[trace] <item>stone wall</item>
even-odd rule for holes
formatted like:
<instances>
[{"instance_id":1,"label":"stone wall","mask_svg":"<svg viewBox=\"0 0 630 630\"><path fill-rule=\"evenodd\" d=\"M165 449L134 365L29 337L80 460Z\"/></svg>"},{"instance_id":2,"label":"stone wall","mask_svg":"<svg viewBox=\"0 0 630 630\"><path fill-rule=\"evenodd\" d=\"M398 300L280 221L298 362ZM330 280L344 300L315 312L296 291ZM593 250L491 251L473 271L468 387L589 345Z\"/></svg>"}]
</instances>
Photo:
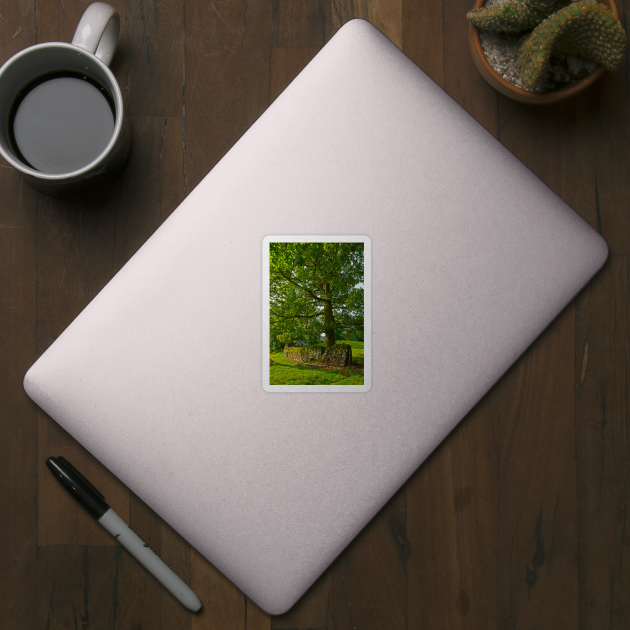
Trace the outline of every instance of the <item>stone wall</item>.
<instances>
[{"instance_id":1,"label":"stone wall","mask_svg":"<svg viewBox=\"0 0 630 630\"><path fill-rule=\"evenodd\" d=\"M340 344L338 343L325 351L322 358L322 362L339 367L345 367L352 364L352 350L350 344Z\"/></svg>"},{"instance_id":2,"label":"stone wall","mask_svg":"<svg viewBox=\"0 0 630 630\"><path fill-rule=\"evenodd\" d=\"M323 346L299 346L293 347L285 346L283 350L283 355L289 359L297 363L312 361L320 361L329 365L340 367L345 367L352 364L352 350L349 344L338 343L326 350Z\"/></svg>"},{"instance_id":3,"label":"stone wall","mask_svg":"<svg viewBox=\"0 0 630 630\"><path fill-rule=\"evenodd\" d=\"M295 362L303 362L315 360L320 360L324 352L325 348L322 346L300 346L292 347L286 346L283 350L283 355L291 360Z\"/></svg>"}]
</instances>

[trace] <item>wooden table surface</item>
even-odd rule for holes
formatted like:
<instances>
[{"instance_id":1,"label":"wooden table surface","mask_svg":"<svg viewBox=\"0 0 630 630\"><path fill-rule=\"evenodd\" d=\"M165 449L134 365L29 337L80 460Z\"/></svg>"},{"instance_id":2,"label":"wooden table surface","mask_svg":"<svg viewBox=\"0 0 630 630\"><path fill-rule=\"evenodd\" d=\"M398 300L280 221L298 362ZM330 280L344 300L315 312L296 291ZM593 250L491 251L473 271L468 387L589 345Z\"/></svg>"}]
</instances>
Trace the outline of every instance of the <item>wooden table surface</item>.
<instances>
[{"instance_id":1,"label":"wooden table surface","mask_svg":"<svg viewBox=\"0 0 630 630\"><path fill-rule=\"evenodd\" d=\"M472 0L134 0L114 1L122 19L121 44L113 65L133 122L134 146L126 172L104 193L72 201L55 200L33 190L3 161L0 167L0 626L12 630L125 629L258 630L298 628L413 630L433 628L630 628L630 364L630 71L626 61L618 74L605 76L591 91L565 103L540 107L515 103L495 93L478 74L468 53L466 12ZM602 271L444 442L288 614L272 618L262 612L27 398L22 388L23 374L207 173L344 22L355 16L369 19L506 146L607 239L612 254ZM92 480L122 517L197 591L205 606L200 614L190 615L58 487L43 463L52 454L64 454ZM29 44L70 40L87 2L75 0L0 0L0 63ZM630 8L630 0L618 4L622 23ZM238 334L227 321L224 334Z\"/></svg>"}]
</instances>

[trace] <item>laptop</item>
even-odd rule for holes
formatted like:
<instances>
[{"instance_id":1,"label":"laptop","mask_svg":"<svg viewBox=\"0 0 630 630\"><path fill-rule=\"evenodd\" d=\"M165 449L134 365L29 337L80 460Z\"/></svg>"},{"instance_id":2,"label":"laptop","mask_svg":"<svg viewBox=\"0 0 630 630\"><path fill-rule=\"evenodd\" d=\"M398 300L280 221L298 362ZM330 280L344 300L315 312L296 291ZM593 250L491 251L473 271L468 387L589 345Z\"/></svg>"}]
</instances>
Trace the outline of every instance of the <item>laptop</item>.
<instances>
[{"instance_id":1,"label":"laptop","mask_svg":"<svg viewBox=\"0 0 630 630\"><path fill-rule=\"evenodd\" d=\"M23 384L30 397L267 613L280 614L291 607L447 435L604 264L609 250L603 238L368 22L354 19L343 27L175 211L28 371ZM320 270L308 281L301 277L310 264ZM287 305L301 299L303 308L290 315ZM325 313L326 296L337 305ZM297 292L309 289L313 302Z\"/></svg>"}]
</instances>

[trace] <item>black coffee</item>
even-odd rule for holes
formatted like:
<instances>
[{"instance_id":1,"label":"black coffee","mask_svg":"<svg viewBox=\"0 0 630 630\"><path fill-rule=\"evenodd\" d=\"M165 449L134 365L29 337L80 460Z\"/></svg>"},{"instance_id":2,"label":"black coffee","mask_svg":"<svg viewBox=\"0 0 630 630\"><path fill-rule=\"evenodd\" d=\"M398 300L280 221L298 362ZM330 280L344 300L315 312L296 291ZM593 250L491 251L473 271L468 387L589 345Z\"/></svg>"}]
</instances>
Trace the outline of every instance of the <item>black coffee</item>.
<instances>
[{"instance_id":1,"label":"black coffee","mask_svg":"<svg viewBox=\"0 0 630 630\"><path fill-rule=\"evenodd\" d=\"M16 152L23 161L38 171L53 174L69 173L85 166L98 157L106 147L112 137L114 129L114 109L111 97L105 88L80 75L68 74L56 74L41 78L27 86L18 97L14 106L11 129Z\"/></svg>"}]
</instances>

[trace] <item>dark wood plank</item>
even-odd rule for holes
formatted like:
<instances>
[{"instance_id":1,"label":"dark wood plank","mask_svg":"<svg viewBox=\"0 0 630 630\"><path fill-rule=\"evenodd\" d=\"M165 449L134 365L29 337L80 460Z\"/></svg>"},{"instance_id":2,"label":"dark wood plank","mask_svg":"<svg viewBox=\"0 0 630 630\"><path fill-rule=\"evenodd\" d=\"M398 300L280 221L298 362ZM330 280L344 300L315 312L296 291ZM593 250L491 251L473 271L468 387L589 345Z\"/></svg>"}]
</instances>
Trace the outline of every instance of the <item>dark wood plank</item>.
<instances>
[{"instance_id":1,"label":"dark wood plank","mask_svg":"<svg viewBox=\"0 0 630 630\"><path fill-rule=\"evenodd\" d=\"M125 50L127 77L127 101L129 116L181 116L183 107L183 0L137 0L127 4L126 15L126 35L127 45Z\"/></svg>"},{"instance_id":2,"label":"dark wood plank","mask_svg":"<svg viewBox=\"0 0 630 630\"><path fill-rule=\"evenodd\" d=\"M36 8L35 20L37 37L37 43L56 41L65 42L71 42L80 19L90 2L75 2L59 3L48 0L39 0L33 4ZM126 42L125 28L126 20L126 4L124 0L111 0L107 2L119 12L121 20L120 33L116 53L111 65L112 70L121 88L122 94L125 95L126 56L125 52Z\"/></svg>"},{"instance_id":3,"label":"dark wood plank","mask_svg":"<svg viewBox=\"0 0 630 630\"><path fill-rule=\"evenodd\" d=\"M65 545L38 548L38 572L36 582L33 587L38 596L35 607L37 622L31 627L51 630L67 630L71 628L88 628L98 630L109 630L114 627L114 618L117 610L116 547L109 547Z\"/></svg>"},{"instance_id":4,"label":"dark wood plank","mask_svg":"<svg viewBox=\"0 0 630 630\"><path fill-rule=\"evenodd\" d=\"M428 0L403 0L402 15L403 28L402 33L402 50L409 57L440 86L444 86L443 31L443 10L442 1Z\"/></svg>"},{"instance_id":5,"label":"dark wood plank","mask_svg":"<svg viewBox=\"0 0 630 630\"><path fill-rule=\"evenodd\" d=\"M402 487L387 504L342 553L332 566L332 627L336 630L352 630L357 627L367 630L386 628L390 630L404 630L407 626L406 568L410 547L406 532L406 488Z\"/></svg>"},{"instance_id":6,"label":"dark wood plank","mask_svg":"<svg viewBox=\"0 0 630 630\"><path fill-rule=\"evenodd\" d=\"M500 389L496 386L466 417L411 478L407 485L407 533L411 550L407 570L408 630L419 630L425 628L478 628L493 627L488 621L496 618L497 541L498 457L498 422Z\"/></svg>"},{"instance_id":7,"label":"dark wood plank","mask_svg":"<svg viewBox=\"0 0 630 630\"><path fill-rule=\"evenodd\" d=\"M503 627L553 629L561 627L576 628L578 623L576 497L574 351L574 306L569 306L508 373L500 384L501 392L499 434L497 595L498 599L497 624Z\"/></svg>"},{"instance_id":8,"label":"dark wood plank","mask_svg":"<svg viewBox=\"0 0 630 630\"><path fill-rule=\"evenodd\" d=\"M107 191L72 200L62 200L40 195L37 202L38 236L37 244L38 254L37 336L38 352L42 354L101 289L111 277L113 268L111 252L114 239L116 208L120 195L122 185L119 179Z\"/></svg>"},{"instance_id":9,"label":"dark wood plank","mask_svg":"<svg viewBox=\"0 0 630 630\"><path fill-rule=\"evenodd\" d=\"M129 513L128 500L128 492L125 486L56 423L42 411L38 410L38 493L38 545L87 545L116 546L116 542L61 486L46 467L45 462L48 457L60 455L64 456L93 483L103 494L111 505L116 505L116 511L128 522Z\"/></svg>"},{"instance_id":10,"label":"dark wood plank","mask_svg":"<svg viewBox=\"0 0 630 630\"><path fill-rule=\"evenodd\" d=\"M199 553L193 549L191 564L191 587L197 594L203 603L203 609L192 619L192 630L247 630L247 612L250 606L246 606L246 599L242 592L237 588Z\"/></svg>"},{"instance_id":11,"label":"dark wood plank","mask_svg":"<svg viewBox=\"0 0 630 630\"><path fill-rule=\"evenodd\" d=\"M500 514L507 516L513 511L512 504L519 504L518 512L510 517L512 525L500 529L507 534L499 539L499 567L503 558L520 558L520 576L511 569L500 583L500 612L515 626L540 620L544 609L546 627L554 627L554 623L577 624L584 606L583 600L577 610L577 557L578 550L572 489L576 472L571 443L574 439L567 416L563 413L553 419L558 431L546 448L547 454L541 453L541 442L532 450L537 456L534 462L536 496L532 493L528 504L514 489L510 491L509 510L505 509L506 494L501 494ZM606 193L607 200L603 205L599 162L609 164L610 154L604 157L604 142L597 130L608 126L601 116L602 93L594 90L569 101L542 108L515 103L499 96L499 139L554 190L601 232L604 216L617 216L611 202L614 195L623 195L628 183L618 180L614 188L609 178ZM553 379L557 373L574 374L569 363L568 337L565 364L554 370L549 366L547 377L540 375L540 380ZM501 488L517 488L516 480L506 475L501 468ZM546 435L535 416L536 424L530 429L540 435ZM569 405L568 385L564 384L567 400L557 412L564 411ZM538 477L539 471L553 467L544 481ZM558 541L562 547L554 552L545 547ZM610 102L620 102L611 89L608 95ZM522 448L528 440L520 434L517 439ZM552 553L555 566L545 566ZM554 485L557 498L557 508L552 495ZM539 492L543 484L548 488L540 497ZM563 431L565 435L563 444L558 440ZM554 441L558 450L548 448ZM625 122L619 130L623 137ZM515 599L515 589L522 594ZM563 469L556 468L564 460ZM528 571L523 574L523 563ZM511 529L514 537L508 539ZM508 588L508 576L512 581ZM541 459L548 463L542 466Z\"/></svg>"},{"instance_id":12,"label":"dark wood plank","mask_svg":"<svg viewBox=\"0 0 630 630\"><path fill-rule=\"evenodd\" d=\"M245 630L271 630L270 616L249 599L250 598L245 597L245 606L246 610L245 623Z\"/></svg>"},{"instance_id":13,"label":"dark wood plank","mask_svg":"<svg viewBox=\"0 0 630 630\"><path fill-rule=\"evenodd\" d=\"M298 630L306 629L311 630L332 628L332 608L331 604L332 588L332 577L333 571L329 569L318 579L288 612L282 615L271 616L271 630Z\"/></svg>"},{"instance_id":14,"label":"dark wood plank","mask_svg":"<svg viewBox=\"0 0 630 630\"><path fill-rule=\"evenodd\" d=\"M156 230L184 198L182 119L177 117L132 117L134 144L128 164L120 183L121 188L114 214L116 223L110 251L113 255L112 271L117 272Z\"/></svg>"},{"instance_id":15,"label":"dark wood plank","mask_svg":"<svg viewBox=\"0 0 630 630\"><path fill-rule=\"evenodd\" d=\"M36 218L35 214L36 194L4 160L0 158L0 444L4 445L0 469L0 539L2 543L0 550L0 619L17 630L25 630L36 627L33 584L36 580L36 549L37 523L36 501L37 485L36 408L25 395L22 386L23 375L36 358L35 328L36 274L36 251L35 246ZM0 64L25 47L35 43L36 38L33 3L24 0L0 5Z\"/></svg>"},{"instance_id":16,"label":"dark wood plank","mask_svg":"<svg viewBox=\"0 0 630 630\"><path fill-rule=\"evenodd\" d=\"M628 180L619 172L628 166L627 156L620 156L616 144L628 136L627 116L620 115L627 98L627 83L621 75L603 77L597 88L568 101L541 108L515 103L499 96L499 139L554 190L608 239L612 251L627 251L627 224L618 211L628 197ZM596 583L583 573L584 558L592 558L593 540L587 535L576 541L574 508L582 513L590 509L581 487L591 484L582 470L582 479L576 471L578 484L577 508L573 507L569 492L573 480L568 476L575 466L566 450L565 482L549 482L558 486L559 508L564 505L566 515L554 519L566 533L561 558L553 554L557 564L553 590L554 599L544 600L549 587L537 591L522 609L514 609L509 588L503 591L503 606L509 608L512 621L540 619L546 609L546 619L551 623L555 614L557 623L566 623L569 618L582 627L601 627L597 623L585 625L590 593L598 592L590 601L606 608L597 589L590 589ZM526 518L527 528L521 535L529 536L530 556L528 571L534 568L536 549L532 550L531 535L537 540L537 548L544 550L557 527L550 522L551 512L555 512L551 497L545 496L546 506L541 506L539 520L534 518L536 509L533 500ZM581 423L586 421L578 393L576 412L578 462L582 451L586 447L587 470L591 472L604 465L603 451L597 451L597 457L583 439L580 443ZM526 557L525 549L518 542L511 546L505 540L499 544L505 558L517 549ZM578 573L575 554L580 558L579 585L579 612L575 608ZM607 366L600 363L601 371L597 375L597 362L594 368L595 378L607 378ZM564 621L560 622L559 602L564 599L567 607ZM578 334L577 349L578 355L584 350L585 340L580 343ZM600 421L601 415L589 420L590 427ZM544 572L527 573L531 581ZM592 561L588 567L597 574L597 564ZM580 369L581 356L575 356L576 366ZM558 455L549 451L548 459L557 459ZM627 392L627 385L618 384L619 390ZM566 426L567 440L571 440L570 429ZM545 523L554 530L544 533ZM570 369L567 360L562 372ZM506 488L515 483L508 478ZM549 552L545 551L545 559L549 558ZM612 138L612 128L617 138Z\"/></svg>"},{"instance_id":17,"label":"dark wood plank","mask_svg":"<svg viewBox=\"0 0 630 630\"><path fill-rule=\"evenodd\" d=\"M305 47L322 46L330 38L331 16L331 4L329 0L272 0L272 46L290 47L297 46Z\"/></svg>"},{"instance_id":18,"label":"dark wood plank","mask_svg":"<svg viewBox=\"0 0 630 630\"><path fill-rule=\"evenodd\" d=\"M497 94L481 76L474 65L469 51L466 13L471 7L471 0L448 0L443 3L443 62L444 82L442 87L479 122L491 133L497 137Z\"/></svg>"},{"instance_id":19,"label":"dark wood plank","mask_svg":"<svg viewBox=\"0 0 630 630\"><path fill-rule=\"evenodd\" d=\"M158 220L160 225L180 204L185 197L184 180L184 155L183 122L181 117L165 118L159 150L159 201L155 204L160 207Z\"/></svg>"},{"instance_id":20,"label":"dark wood plank","mask_svg":"<svg viewBox=\"0 0 630 630\"><path fill-rule=\"evenodd\" d=\"M2 64L12 56L24 48L37 43L36 22L33 2L26 0L18 0L14 2L5 2L2 6L2 20L0 20L0 63Z\"/></svg>"},{"instance_id":21,"label":"dark wood plank","mask_svg":"<svg viewBox=\"0 0 630 630\"><path fill-rule=\"evenodd\" d=\"M30 587L35 579L36 560L35 551L37 530L36 511L37 479L36 407L27 397L22 386L22 379L26 371L37 358L35 338L36 264L35 236L36 232L36 194L4 160L0 161L0 272L0 443L4 446L0 468L0 492L2 506L0 520L0 588L3 594L0 598L0 618L12 620L14 629L33 627Z\"/></svg>"},{"instance_id":22,"label":"dark wood plank","mask_svg":"<svg viewBox=\"0 0 630 630\"><path fill-rule=\"evenodd\" d=\"M579 560L579 617L581 629L630 627L630 570L627 558L630 551L630 528L626 527L630 498L630 435L628 431L630 375L628 360L630 356L630 261L627 256L613 255L597 278L579 297L576 307L576 416Z\"/></svg>"},{"instance_id":23,"label":"dark wood plank","mask_svg":"<svg viewBox=\"0 0 630 630\"><path fill-rule=\"evenodd\" d=\"M192 554L192 573L191 586L203 602L203 608L191 617L192 630L271 630L270 616L262 610L239 590L212 565L202 556L193 549Z\"/></svg>"},{"instance_id":24,"label":"dark wood plank","mask_svg":"<svg viewBox=\"0 0 630 630\"><path fill-rule=\"evenodd\" d=\"M602 234L607 241L611 252L622 254L630 254L630 214L627 210L630 206L629 153L625 150L630 144L630 120L628 108L630 101L630 65L626 52L626 62L618 72L606 74L588 96L593 99L593 105L588 117L581 126L589 131L582 145L582 152L588 151L593 167L589 180L595 199L590 205L590 213L588 219ZM630 13L630 2L620 3L622 19L625 5L626 22ZM573 184L577 185L578 181L577 177L572 177ZM567 166L575 168L573 161ZM627 23L625 32L629 32Z\"/></svg>"},{"instance_id":25,"label":"dark wood plank","mask_svg":"<svg viewBox=\"0 0 630 630\"><path fill-rule=\"evenodd\" d=\"M578 212L597 228L594 154L591 147L590 121L593 116L598 117L592 95L584 94L573 100L550 105L542 108L531 105L513 102L504 97L499 97L499 140L517 157ZM522 141L524 132L528 134L527 142Z\"/></svg>"},{"instance_id":26,"label":"dark wood plank","mask_svg":"<svg viewBox=\"0 0 630 630\"><path fill-rule=\"evenodd\" d=\"M121 613L116 619L116 628L146 627L158 630L190 630L192 623L192 613L186 609L143 567L124 549L118 560L117 579L119 584L118 603ZM140 538L180 576L186 583L190 584L191 561L190 546L137 497L132 494L130 498L130 525Z\"/></svg>"},{"instance_id":27,"label":"dark wood plank","mask_svg":"<svg viewBox=\"0 0 630 630\"><path fill-rule=\"evenodd\" d=\"M358 15L372 21L585 218L605 236L614 255L597 282L578 299L576 340L566 313L448 439L406 487L407 599L402 603L400 586L390 602L388 576L400 553L384 521L371 523L356 544L326 573L286 617L269 618L197 555L193 555L189 576L207 606L201 615L190 617L192 627L267 630L294 622L301 627L396 627L405 609L408 627L536 627L625 628L629 625L626 510L627 449L628 261L630 238L630 180L628 172L630 63L582 96L561 105L539 108L516 104L494 93L479 76L467 52L465 13L472 3L451 0L441 3L376 0L207 2L186 0L181 46L177 41L179 2L114 2L122 16L123 35L112 69L124 89L130 65L129 104L134 114L156 118L134 118L135 140L129 172L103 196L74 202L56 202L37 194L8 167L0 163L0 357L0 440L15 447L6 451L0 484L1 504L10 506L10 518L0 518L3 551L0 555L0 617L12 628L67 628L89 621L89 627L129 629L145 621L175 627L184 617L166 608L164 624L159 619L168 596L152 586L143 569L117 545L70 546L40 546L36 565L36 527L42 544L61 540L64 521L44 506L51 496L42 459L47 447L75 449L74 443L43 415L39 419L40 445L37 441L35 408L22 391L21 378L29 366L184 197L184 163L190 190L235 142L317 49L343 22ZM87 3L0 0L0 61L35 41L69 40ZM186 571L187 547L139 508L131 513L166 558ZM185 126L177 117L178 63L185 43ZM497 439L496 503L489 470L478 455ZM568 379L576 390L575 425L571 424ZM438 581L431 583L431 557L440 559ZM126 496L109 489L124 514ZM325 617L322 603L331 588L331 606ZM623 23L628 0L618 3ZM96 469L97 484L111 482ZM311 47L289 51L271 45ZM36 242L39 285L35 294ZM74 526L76 544L82 538L81 527ZM20 478L8 473L20 463Z\"/></svg>"},{"instance_id":28,"label":"dark wood plank","mask_svg":"<svg viewBox=\"0 0 630 630\"><path fill-rule=\"evenodd\" d=\"M630 139L630 122L624 110L630 96L622 74L610 74L603 77L595 88L566 101L542 107L517 103L503 97L499 97L499 140L606 238L613 253L628 253L630 240L628 213L619 211L630 203L630 182L627 176L628 164L627 154L622 148ZM524 133L528 135L527 142L523 141Z\"/></svg>"},{"instance_id":29,"label":"dark wood plank","mask_svg":"<svg viewBox=\"0 0 630 630\"><path fill-rule=\"evenodd\" d=\"M270 49L270 101L275 100L280 94L303 69L321 49L321 47L275 47Z\"/></svg>"},{"instance_id":30,"label":"dark wood plank","mask_svg":"<svg viewBox=\"0 0 630 630\"><path fill-rule=\"evenodd\" d=\"M332 30L333 34L344 24L351 19L360 18L368 20L402 50L402 40L403 30L402 26L403 0L332 0Z\"/></svg>"},{"instance_id":31,"label":"dark wood plank","mask_svg":"<svg viewBox=\"0 0 630 630\"><path fill-rule=\"evenodd\" d=\"M81 17L89 3L77 2L70 2L62 4L53 2L49 0L40 0L36 4L37 43L58 41L59 42L71 42ZM125 3L120 0L113 0L107 4L111 4L121 15L121 33L124 40L125 10Z\"/></svg>"},{"instance_id":32,"label":"dark wood plank","mask_svg":"<svg viewBox=\"0 0 630 630\"><path fill-rule=\"evenodd\" d=\"M185 19L185 119L186 191L191 191L269 105L269 48L271 41L271 12L268 2L256 0L245 3L236 3L231 0L222 0L213 3L197 2L186 6Z\"/></svg>"}]
</instances>

